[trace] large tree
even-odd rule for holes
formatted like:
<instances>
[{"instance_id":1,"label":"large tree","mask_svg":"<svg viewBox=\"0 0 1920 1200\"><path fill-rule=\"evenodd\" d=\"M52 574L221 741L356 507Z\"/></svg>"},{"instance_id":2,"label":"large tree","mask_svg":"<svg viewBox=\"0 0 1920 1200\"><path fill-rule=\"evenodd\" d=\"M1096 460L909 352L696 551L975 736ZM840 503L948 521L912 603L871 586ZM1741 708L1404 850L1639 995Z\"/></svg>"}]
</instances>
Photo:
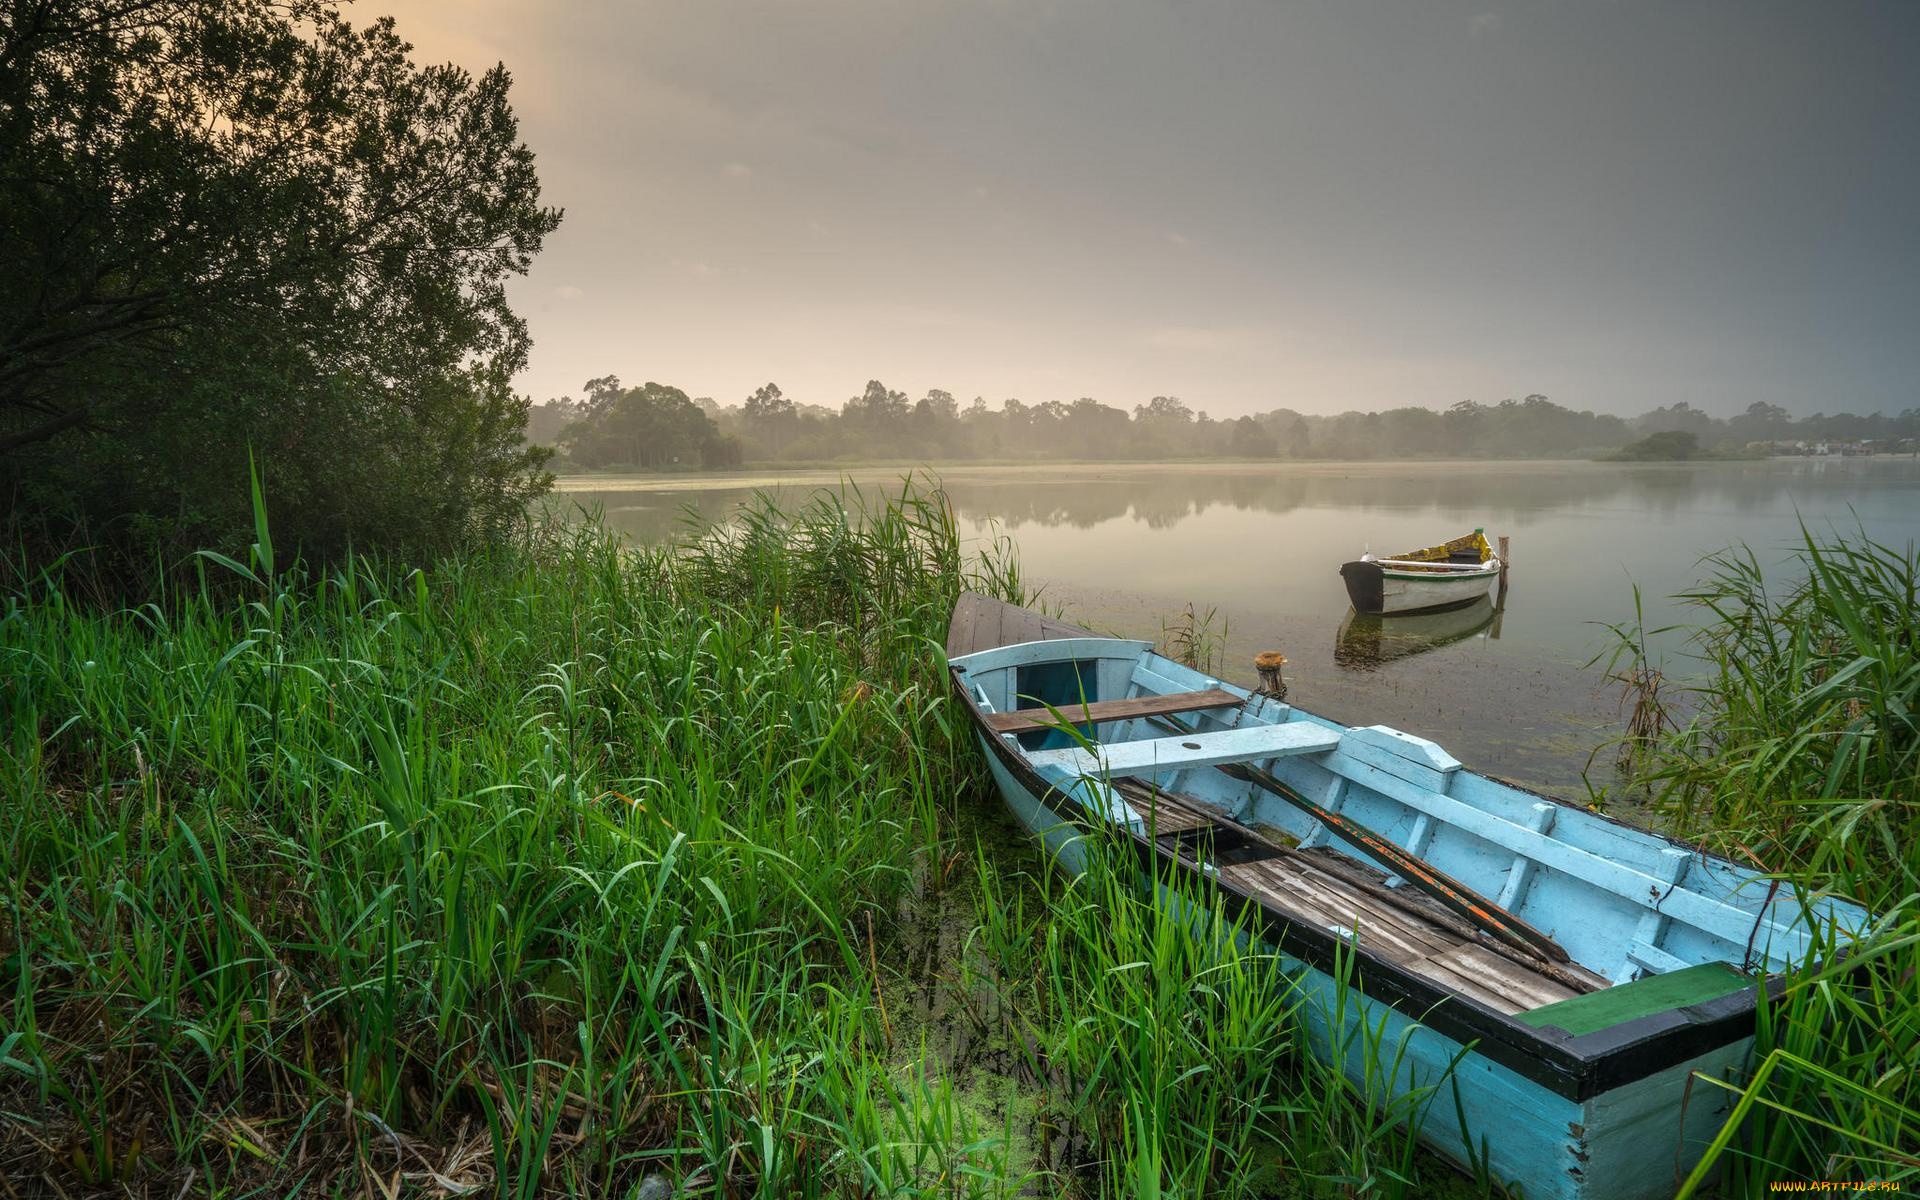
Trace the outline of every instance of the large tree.
<instances>
[{"instance_id":1,"label":"large tree","mask_svg":"<svg viewBox=\"0 0 1920 1200\"><path fill-rule=\"evenodd\" d=\"M573 462L592 468L615 466L655 469L676 466L723 467L737 465L740 457L738 442L722 434L708 414L681 389L653 382L637 388L623 388L617 377L607 376L586 383L585 414L561 432L559 440Z\"/></svg>"},{"instance_id":2,"label":"large tree","mask_svg":"<svg viewBox=\"0 0 1920 1200\"><path fill-rule=\"evenodd\" d=\"M800 417L795 402L784 394L777 384L769 382L758 389L745 399L742 409L742 417L749 432L769 451L776 453L782 449L798 428Z\"/></svg>"},{"instance_id":3,"label":"large tree","mask_svg":"<svg viewBox=\"0 0 1920 1200\"><path fill-rule=\"evenodd\" d=\"M131 515L193 537L223 527L251 446L265 462L281 525L322 551L348 537L427 546L498 525L542 485L542 452L521 445L526 405L507 384L528 354L526 327L507 305L503 281L525 269L560 216L540 203L532 153L520 141L504 66L474 75L456 66L417 66L389 18L354 29L331 0L18 0L0 8L0 478L8 503L94 526L128 527Z\"/></svg>"},{"instance_id":4,"label":"large tree","mask_svg":"<svg viewBox=\"0 0 1920 1200\"><path fill-rule=\"evenodd\" d=\"M905 393L889 389L879 380L869 380L861 395L849 398L843 406L842 418L855 428L873 433L886 434L895 432L904 424L912 408Z\"/></svg>"}]
</instances>

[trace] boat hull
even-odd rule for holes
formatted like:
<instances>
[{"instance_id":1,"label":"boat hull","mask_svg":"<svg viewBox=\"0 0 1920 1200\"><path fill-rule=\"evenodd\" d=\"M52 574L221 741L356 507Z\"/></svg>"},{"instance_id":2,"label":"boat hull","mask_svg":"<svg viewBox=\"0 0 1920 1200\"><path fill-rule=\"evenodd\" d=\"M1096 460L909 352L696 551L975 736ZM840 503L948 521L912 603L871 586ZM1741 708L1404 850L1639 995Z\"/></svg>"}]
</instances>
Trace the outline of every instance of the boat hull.
<instances>
[{"instance_id":1,"label":"boat hull","mask_svg":"<svg viewBox=\"0 0 1920 1200\"><path fill-rule=\"evenodd\" d=\"M1419 1136L1445 1157L1523 1186L1530 1197L1665 1197L1696 1163L1728 1112L1727 1091L1690 1078L1733 1076L1749 1059L1760 993L1781 994L1786 972L1834 938L1859 936L1873 916L1837 898L1808 896L1693 846L1467 771L1438 745L1385 726L1347 727L1155 654L1149 642L1108 638L972 593L957 602L946 645L954 701L970 719L1007 806L1072 871L1086 870L1091 836L1134 856L1138 879L1176 912L1197 897L1219 902L1300 984L1308 1043L1381 1105L1383 1120L1419 1120ZM1304 860L1323 851L1350 865L1391 849L1480 893L1480 903L1557 941L1566 969L1542 974L1481 944L1416 915L1425 909L1385 898L1394 878L1319 875ZM1161 832L1159 797L1172 803L1175 828ZM1392 1063L1393 1078L1368 1077L1368 1063ZM1263 762L1258 777L1227 768Z\"/></svg>"},{"instance_id":2,"label":"boat hull","mask_svg":"<svg viewBox=\"0 0 1920 1200\"><path fill-rule=\"evenodd\" d=\"M1731 1081L1750 1059L1752 1037L1732 1041L1615 1088L1574 1099L1478 1052L1469 1044L1416 1020L1306 959L1288 953L1285 920L1227 888L1219 888L1232 917L1243 912L1299 988L1309 1046L1322 1061L1337 1062L1349 1082L1388 1112L1410 1111L1423 1143L1467 1173L1483 1165L1494 1178L1536 1200L1655 1200L1673 1195L1679 1180L1695 1165L1728 1115L1732 1096L1725 1088L1687 1085L1693 1072ZM1087 867L1086 828L1048 802L1060 797L991 737L978 738L1007 808L1070 872L1081 873ZM1165 876L1166 860L1157 859L1151 843L1135 837L1143 881ZM1185 899L1163 884L1156 887L1162 903L1178 907ZM1684 1092L1691 1098L1676 1117L1674 1097Z\"/></svg>"},{"instance_id":3,"label":"boat hull","mask_svg":"<svg viewBox=\"0 0 1920 1200\"><path fill-rule=\"evenodd\" d=\"M1441 611L1468 606L1486 597L1499 572L1497 563L1472 571L1426 572L1415 570L1398 570L1365 560L1356 560L1342 565L1340 572L1354 608L1363 614L1388 615Z\"/></svg>"}]
</instances>

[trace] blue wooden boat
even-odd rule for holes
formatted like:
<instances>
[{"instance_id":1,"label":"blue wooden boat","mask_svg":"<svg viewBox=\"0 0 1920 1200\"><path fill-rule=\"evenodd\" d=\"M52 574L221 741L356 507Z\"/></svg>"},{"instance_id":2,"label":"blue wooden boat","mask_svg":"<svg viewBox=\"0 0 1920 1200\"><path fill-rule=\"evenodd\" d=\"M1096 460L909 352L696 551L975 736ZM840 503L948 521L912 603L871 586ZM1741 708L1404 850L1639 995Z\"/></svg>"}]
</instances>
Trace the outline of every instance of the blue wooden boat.
<instances>
[{"instance_id":1,"label":"blue wooden boat","mask_svg":"<svg viewBox=\"0 0 1920 1200\"><path fill-rule=\"evenodd\" d=\"M1756 990L1824 945L1858 936L1870 917L1854 904L1808 895L1692 846L1469 771L1432 741L1380 726L1349 728L1158 656L1148 642L1106 638L971 592L956 605L947 646L954 695L973 720L994 778L1013 813L1073 870L1082 868L1086 833L1104 826L1158 875L1216 891L1232 913L1244 913L1299 981L1310 1039L1323 1055L1362 1042L1349 1034L1360 1024L1406 1050L1397 1067L1369 1067L1356 1050L1343 1055L1346 1074L1394 1070L1373 1087L1423 1099L1422 1138L1462 1167L1481 1157L1498 1180L1523 1187L1528 1199L1668 1197L1728 1115L1726 1090L1689 1081L1693 1073L1729 1078L1745 1067L1754 1038Z\"/></svg>"}]
</instances>

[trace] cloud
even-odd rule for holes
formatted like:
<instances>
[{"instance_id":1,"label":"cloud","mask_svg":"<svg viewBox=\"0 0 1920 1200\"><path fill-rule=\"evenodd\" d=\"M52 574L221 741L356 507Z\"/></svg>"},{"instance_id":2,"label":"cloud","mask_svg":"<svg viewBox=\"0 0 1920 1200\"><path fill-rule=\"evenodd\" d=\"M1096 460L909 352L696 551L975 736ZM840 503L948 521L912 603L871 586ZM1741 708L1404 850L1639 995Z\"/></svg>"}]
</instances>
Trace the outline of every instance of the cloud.
<instances>
[{"instance_id":1,"label":"cloud","mask_svg":"<svg viewBox=\"0 0 1920 1200\"><path fill-rule=\"evenodd\" d=\"M1253 330L1242 328L1183 326L1163 326L1148 330L1144 340L1148 345L1162 349L1200 353L1219 353L1246 348L1254 345L1260 340Z\"/></svg>"},{"instance_id":2,"label":"cloud","mask_svg":"<svg viewBox=\"0 0 1920 1200\"><path fill-rule=\"evenodd\" d=\"M537 350L523 387L554 396L622 364L702 393L741 396L773 376L793 393L837 400L871 377L999 397L1182 395L1217 414L1270 406L1279 379L1315 411L1543 391L1576 406L1638 411L1678 399L1737 408L1758 398L1806 411L1840 390L1858 407L1910 407L1920 342L1912 337L1920 158L1885 154L1889 138L1920 120L1920 84L1899 53L1920 35L1920 3L1835 23L1811 9L1685 8L1644 20L1593 6L1476 0L1383 22L1364 5L1242 4L1222 20L1188 21L1185 5L1014 0L935 6L884 0L770 6L678 1L557 6L537 0L387 0L421 61L508 62L524 138L538 155L543 194L568 214L523 285ZM971 336L889 314L863 326L843 313L877 294L903 306L951 311Z\"/></svg>"}]
</instances>

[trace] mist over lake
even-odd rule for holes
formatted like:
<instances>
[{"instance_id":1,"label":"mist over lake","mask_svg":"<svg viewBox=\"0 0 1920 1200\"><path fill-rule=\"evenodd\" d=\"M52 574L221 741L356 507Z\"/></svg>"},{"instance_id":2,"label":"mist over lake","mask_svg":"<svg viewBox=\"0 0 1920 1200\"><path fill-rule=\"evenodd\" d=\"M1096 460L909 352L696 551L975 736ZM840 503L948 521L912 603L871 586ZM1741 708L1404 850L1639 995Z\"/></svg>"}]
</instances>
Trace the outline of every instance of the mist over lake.
<instances>
[{"instance_id":1,"label":"mist over lake","mask_svg":"<svg viewBox=\"0 0 1920 1200\"><path fill-rule=\"evenodd\" d=\"M1582 776L1595 750L1622 727L1618 693L1588 661L1611 644L1604 625L1631 619L1638 583L1649 629L1669 625L1684 615L1670 597L1696 583L1702 555L1741 542L1783 561L1805 525L1816 534L1857 532L1900 546L1920 535L1920 463L1907 457L1653 464L1568 462L1081 465L966 467L936 471L967 535L1012 537L1026 575L1074 620L1104 630L1150 639L1190 601L1203 616L1211 608L1227 635L1219 671L1232 682L1253 684L1252 655L1267 648L1284 652L1294 702L1338 720L1417 729L1488 771L1563 795L1584 796ZM1427 617L1374 619L1352 614L1336 568L1365 549L1394 554L1483 526L1490 537L1510 536L1513 562L1507 604ZM847 480L866 490L894 485L907 468L642 478L561 477L559 500L593 510L636 541L654 542L720 519L761 488L788 500ZM1672 674L1685 675L1683 638L1661 638ZM1592 779L1607 783L1612 759L1602 753Z\"/></svg>"}]
</instances>

